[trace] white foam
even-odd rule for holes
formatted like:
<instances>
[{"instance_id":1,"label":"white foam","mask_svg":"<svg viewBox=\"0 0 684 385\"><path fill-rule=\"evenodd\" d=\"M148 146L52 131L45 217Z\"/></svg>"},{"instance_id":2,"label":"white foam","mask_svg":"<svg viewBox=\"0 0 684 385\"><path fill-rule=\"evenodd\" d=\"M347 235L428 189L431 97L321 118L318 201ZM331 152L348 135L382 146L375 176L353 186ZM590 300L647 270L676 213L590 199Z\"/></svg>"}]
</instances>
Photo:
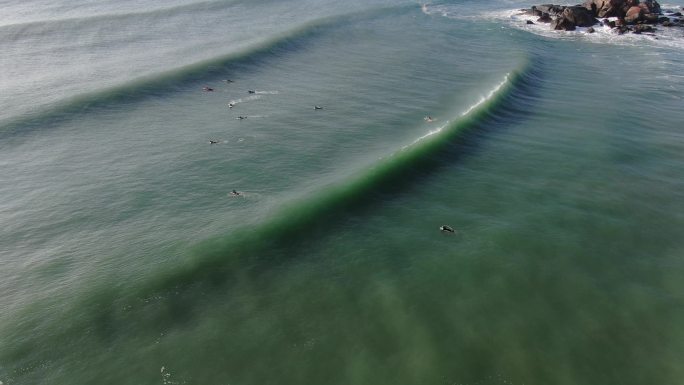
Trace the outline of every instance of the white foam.
<instances>
[{"instance_id":1,"label":"white foam","mask_svg":"<svg viewBox=\"0 0 684 385\"><path fill-rule=\"evenodd\" d=\"M233 100L232 99L229 103L230 106L232 104L233 106L238 104L256 100L263 98L259 95L253 95L251 96L237 99Z\"/></svg>"},{"instance_id":2,"label":"white foam","mask_svg":"<svg viewBox=\"0 0 684 385\"><path fill-rule=\"evenodd\" d=\"M482 96L478 101L466 109L460 116L463 117L471 113L471 112L479 107L484 103L493 98L509 81L510 73L505 75L503 80L486 94ZM448 119L445 123L430 131L424 135L418 138L411 144L403 147L406 148L427 138L442 132L445 128L449 126L450 121Z\"/></svg>"},{"instance_id":3,"label":"white foam","mask_svg":"<svg viewBox=\"0 0 684 385\"><path fill-rule=\"evenodd\" d=\"M423 3L422 5L421 3L421 10L424 14L428 14L429 16L428 5L427 3Z\"/></svg>"},{"instance_id":4,"label":"white foam","mask_svg":"<svg viewBox=\"0 0 684 385\"><path fill-rule=\"evenodd\" d=\"M525 14L519 8L485 12L478 14L464 14L461 8L453 6L443 5L426 7L424 12L431 15L438 15L457 20L485 20L503 23L505 27L510 27L548 38L571 40L583 40L595 43L634 46L652 46L660 48L672 48L684 51L684 34L680 27L671 27L655 26L657 32L651 33L634 34L630 32L620 35L613 29L598 24L594 26L595 33L589 33L587 27L579 27L574 31L556 31L551 29L549 23L537 23L538 17ZM681 11L681 6L668 4L660 7L665 14L671 11ZM535 24L526 24L530 20ZM615 17L610 19L614 21Z\"/></svg>"},{"instance_id":5,"label":"white foam","mask_svg":"<svg viewBox=\"0 0 684 385\"><path fill-rule=\"evenodd\" d=\"M471 106L464 112L460 116L465 116L478 107L482 104L489 100L508 82L510 74L506 74L503 81L500 83L486 95L481 98L478 102Z\"/></svg>"},{"instance_id":6,"label":"white foam","mask_svg":"<svg viewBox=\"0 0 684 385\"><path fill-rule=\"evenodd\" d=\"M514 28L530 32L538 35L550 38L574 40L579 39L601 44L607 44L637 46L649 45L658 47L684 49L684 37L680 28L656 26L656 32L650 33L634 34L630 32L619 35L615 29L598 24L593 27L595 33L588 33L588 27L579 27L574 31L556 31L551 29L548 23L536 23L538 17L525 14L516 9L507 11L491 13L485 17L495 20L501 20ZM527 24L528 20L536 24ZM609 18L613 22L617 18Z\"/></svg>"}]
</instances>

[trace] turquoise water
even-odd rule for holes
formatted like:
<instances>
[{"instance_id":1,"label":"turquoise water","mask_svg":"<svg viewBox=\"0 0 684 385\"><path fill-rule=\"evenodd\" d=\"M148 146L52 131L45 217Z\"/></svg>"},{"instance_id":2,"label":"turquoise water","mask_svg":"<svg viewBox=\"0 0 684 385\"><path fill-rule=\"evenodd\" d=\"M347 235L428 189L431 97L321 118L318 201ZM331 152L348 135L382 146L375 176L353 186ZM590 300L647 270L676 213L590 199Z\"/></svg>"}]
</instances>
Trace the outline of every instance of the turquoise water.
<instances>
[{"instance_id":1,"label":"turquoise water","mask_svg":"<svg viewBox=\"0 0 684 385\"><path fill-rule=\"evenodd\" d=\"M510 11L530 4L520 1L446 1L427 5L398 1L333 2L299 1L250 1L100 2L7 2L1 26L0 161L0 381L4 384L641 384L682 383L684 300L684 144L682 107L684 56L676 30L621 40L609 34L553 34L521 24ZM456 235L439 232L444 223L456 228Z\"/></svg>"}]
</instances>

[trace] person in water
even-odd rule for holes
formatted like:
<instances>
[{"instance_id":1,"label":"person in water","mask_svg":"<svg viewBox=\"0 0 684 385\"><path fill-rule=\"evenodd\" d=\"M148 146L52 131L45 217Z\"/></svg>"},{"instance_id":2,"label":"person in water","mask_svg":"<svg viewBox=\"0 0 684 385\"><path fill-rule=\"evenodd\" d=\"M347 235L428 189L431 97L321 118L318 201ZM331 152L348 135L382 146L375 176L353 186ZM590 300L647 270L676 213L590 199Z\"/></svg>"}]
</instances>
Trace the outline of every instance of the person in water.
<instances>
[{"instance_id":1,"label":"person in water","mask_svg":"<svg viewBox=\"0 0 684 385\"><path fill-rule=\"evenodd\" d=\"M213 92L214 90L213 88L209 87L205 87L207 86L203 87L203 91L208 92Z\"/></svg>"},{"instance_id":2,"label":"person in water","mask_svg":"<svg viewBox=\"0 0 684 385\"><path fill-rule=\"evenodd\" d=\"M442 225L441 227L440 225L440 230L443 232L455 233L455 230L451 227L447 225Z\"/></svg>"},{"instance_id":3,"label":"person in water","mask_svg":"<svg viewBox=\"0 0 684 385\"><path fill-rule=\"evenodd\" d=\"M233 189L231 193L231 195L236 196L242 195L234 189Z\"/></svg>"},{"instance_id":4,"label":"person in water","mask_svg":"<svg viewBox=\"0 0 684 385\"><path fill-rule=\"evenodd\" d=\"M220 142L216 140L210 140L209 143L212 144L217 144Z\"/></svg>"}]
</instances>

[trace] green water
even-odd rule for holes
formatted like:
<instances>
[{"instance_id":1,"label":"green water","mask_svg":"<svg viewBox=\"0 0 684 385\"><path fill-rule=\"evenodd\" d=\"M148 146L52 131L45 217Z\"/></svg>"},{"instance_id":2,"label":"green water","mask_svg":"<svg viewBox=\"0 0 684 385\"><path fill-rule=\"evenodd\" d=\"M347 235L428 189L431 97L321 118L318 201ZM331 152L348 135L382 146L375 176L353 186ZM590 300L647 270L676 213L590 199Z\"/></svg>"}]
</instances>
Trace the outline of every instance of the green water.
<instances>
[{"instance_id":1,"label":"green water","mask_svg":"<svg viewBox=\"0 0 684 385\"><path fill-rule=\"evenodd\" d=\"M684 143L681 132L681 81L671 75L682 69L682 54L651 46L624 46L543 38L490 21L456 20L422 13L419 7L403 6L323 19L240 53L223 54L207 62L90 95L88 104L77 101L6 125L0 144L2 214L0 292L0 381L5 384L673 384L682 383L684 263ZM440 233L443 224L456 228L457 234ZM233 188L244 195L230 197Z\"/></svg>"}]
</instances>

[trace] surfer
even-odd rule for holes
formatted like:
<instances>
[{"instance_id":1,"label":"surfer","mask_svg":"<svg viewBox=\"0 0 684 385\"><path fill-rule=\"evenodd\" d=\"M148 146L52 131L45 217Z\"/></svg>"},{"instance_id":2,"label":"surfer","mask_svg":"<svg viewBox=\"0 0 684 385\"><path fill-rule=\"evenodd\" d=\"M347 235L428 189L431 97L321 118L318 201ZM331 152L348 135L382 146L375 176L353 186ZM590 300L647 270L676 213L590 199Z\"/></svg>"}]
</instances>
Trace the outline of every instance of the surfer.
<instances>
[{"instance_id":1,"label":"surfer","mask_svg":"<svg viewBox=\"0 0 684 385\"><path fill-rule=\"evenodd\" d=\"M242 120L247 119L247 116L239 116L235 119Z\"/></svg>"},{"instance_id":2,"label":"surfer","mask_svg":"<svg viewBox=\"0 0 684 385\"><path fill-rule=\"evenodd\" d=\"M321 110L324 108L322 107L317 105L313 107L315 108L313 109L317 110Z\"/></svg>"},{"instance_id":3,"label":"surfer","mask_svg":"<svg viewBox=\"0 0 684 385\"><path fill-rule=\"evenodd\" d=\"M427 116L423 119L428 122L433 122L433 118L431 116Z\"/></svg>"},{"instance_id":4,"label":"surfer","mask_svg":"<svg viewBox=\"0 0 684 385\"><path fill-rule=\"evenodd\" d=\"M209 140L209 143L213 145L213 144L217 144L220 142L217 140Z\"/></svg>"},{"instance_id":5,"label":"surfer","mask_svg":"<svg viewBox=\"0 0 684 385\"><path fill-rule=\"evenodd\" d=\"M230 79L224 79L223 81L227 83L232 83L234 82Z\"/></svg>"},{"instance_id":6,"label":"surfer","mask_svg":"<svg viewBox=\"0 0 684 385\"><path fill-rule=\"evenodd\" d=\"M234 189L231 191L231 195L234 196L240 196L241 194Z\"/></svg>"},{"instance_id":7,"label":"surfer","mask_svg":"<svg viewBox=\"0 0 684 385\"><path fill-rule=\"evenodd\" d=\"M441 227L440 225L440 230L443 232L455 233L455 230L451 227L447 225L442 225Z\"/></svg>"},{"instance_id":8,"label":"surfer","mask_svg":"<svg viewBox=\"0 0 684 385\"><path fill-rule=\"evenodd\" d=\"M214 90L213 88L205 86L204 88L203 86L203 91L208 92L213 92Z\"/></svg>"},{"instance_id":9,"label":"surfer","mask_svg":"<svg viewBox=\"0 0 684 385\"><path fill-rule=\"evenodd\" d=\"M248 90L248 93L250 94L254 94L257 92L254 90Z\"/></svg>"},{"instance_id":10,"label":"surfer","mask_svg":"<svg viewBox=\"0 0 684 385\"><path fill-rule=\"evenodd\" d=\"M236 103L231 102L229 104L228 102L228 107L231 108L233 108L235 104Z\"/></svg>"}]
</instances>

